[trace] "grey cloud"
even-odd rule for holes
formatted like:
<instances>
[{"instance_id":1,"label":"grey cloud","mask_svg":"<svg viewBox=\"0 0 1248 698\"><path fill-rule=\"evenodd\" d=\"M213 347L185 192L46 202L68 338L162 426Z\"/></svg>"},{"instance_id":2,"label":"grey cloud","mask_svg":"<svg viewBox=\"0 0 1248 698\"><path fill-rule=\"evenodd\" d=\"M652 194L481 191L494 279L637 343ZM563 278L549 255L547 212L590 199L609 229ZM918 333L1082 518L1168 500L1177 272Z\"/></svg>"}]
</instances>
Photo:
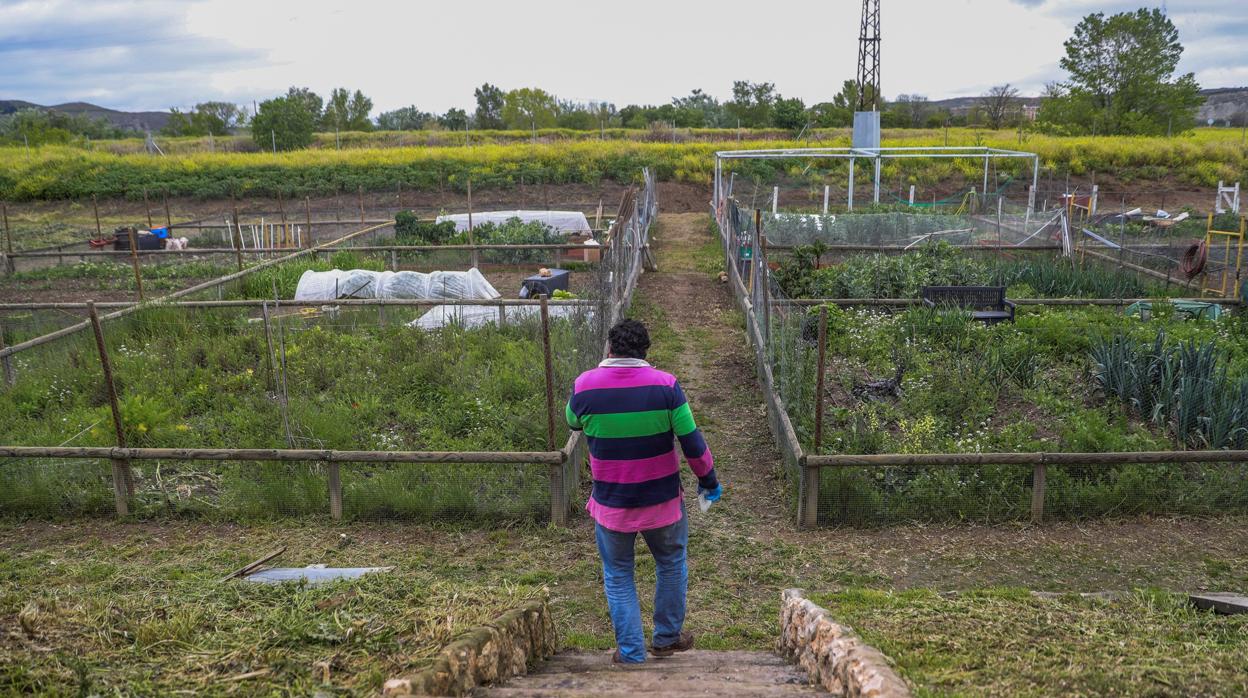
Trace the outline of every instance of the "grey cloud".
<instances>
[{"instance_id":1,"label":"grey cloud","mask_svg":"<svg viewBox=\"0 0 1248 698\"><path fill-rule=\"evenodd\" d=\"M22 99L45 104L72 101L94 101L110 107L124 109L163 109L214 97L207 86L207 77L220 68L245 65L262 57L260 51L239 49L188 32L183 8L177 4L103 3L75 5L83 10L64 13L22 12L23 6L0 6L0 83L4 93L0 97Z\"/></svg>"}]
</instances>

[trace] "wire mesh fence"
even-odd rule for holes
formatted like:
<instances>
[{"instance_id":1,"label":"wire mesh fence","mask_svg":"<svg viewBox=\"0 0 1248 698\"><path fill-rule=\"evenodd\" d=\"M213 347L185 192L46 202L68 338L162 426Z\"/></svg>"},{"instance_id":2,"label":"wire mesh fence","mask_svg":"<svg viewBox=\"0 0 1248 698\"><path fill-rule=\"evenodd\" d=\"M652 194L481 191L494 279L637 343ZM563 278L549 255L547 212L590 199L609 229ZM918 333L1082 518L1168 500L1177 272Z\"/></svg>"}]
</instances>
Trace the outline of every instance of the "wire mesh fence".
<instances>
[{"instance_id":1,"label":"wire mesh fence","mask_svg":"<svg viewBox=\"0 0 1248 698\"><path fill-rule=\"evenodd\" d=\"M648 254L648 230L657 212L653 178L647 174L645 191L627 195L594 261L584 263L574 299L545 301L414 301L351 298L301 304L288 300L304 262L323 253L368 261L372 250L343 246L282 260L185 294L176 302L127 307L105 313L99 342L75 322L48 340L25 338L40 328L35 312L60 319L66 308L30 309L30 323L5 332L9 347L0 351L14 373L6 388L1 431L0 512L23 515L96 513L109 506L145 514L188 511L230 517L273 517L327 512L336 517L563 519L579 495L584 441L570 435L557 410L575 376L601 359L608 324L626 308ZM101 361L111 364L110 378L100 374ZM437 323L423 322L441 308Z\"/></svg>"},{"instance_id":2,"label":"wire mesh fence","mask_svg":"<svg viewBox=\"0 0 1248 698\"><path fill-rule=\"evenodd\" d=\"M1068 207L1048 211L1000 197L989 215L955 210L838 212L830 214L748 211L726 195L714 204L733 291L744 311L768 402L769 423L779 442L799 524L874 526L906 521L961 520L994 521L1165 513L1248 512L1248 490L1243 476L1247 445L1248 383L1238 378L1248 364L1241 320L1212 313L1189 315L1166 296L1191 295L1181 284L1082 254ZM1107 357L1106 346L1139 346L1142 353L1206 358L1197 371L1195 358L1174 360L1186 388L1163 408L1141 409L1141 401L1106 387L1110 373L1127 369ZM919 293L927 285L1008 287L1020 299L1008 322L987 325L961 310L925 307ZM1155 312L1138 312L1140 299Z\"/></svg>"}]
</instances>

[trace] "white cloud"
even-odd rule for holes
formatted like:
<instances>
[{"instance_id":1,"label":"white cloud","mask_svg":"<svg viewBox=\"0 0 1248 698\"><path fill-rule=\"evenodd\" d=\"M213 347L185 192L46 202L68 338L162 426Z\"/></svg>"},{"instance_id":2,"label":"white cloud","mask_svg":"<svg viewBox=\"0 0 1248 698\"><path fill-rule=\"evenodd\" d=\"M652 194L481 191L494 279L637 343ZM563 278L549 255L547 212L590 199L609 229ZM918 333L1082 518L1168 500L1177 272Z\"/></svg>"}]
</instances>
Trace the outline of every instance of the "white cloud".
<instances>
[{"instance_id":1,"label":"white cloud","mask_svg":"<svg viewBox=\"0 0 1248 698\"><path fill-rule=\"evenodd\" d=\"M379 0L278 2L218 0L172 3L133 0L0 2L0 97L46 102L89 99L120 108L163 108L219 98L245 102L281 93L290 85L307 85L323 95L336 86L362 89L382 111L410 104L433 111L472 106L472 88L487 81L503 87L540 86L566 99L611 101L617 104L661 103L698 87L724 99L734 79L774 82L780 92L812 103L829 99L855 72L860 2L812 3L807 0L688 2L636 0L625 5L566 0L391 3ZM1136 7L1136 2L1069 0L887 0L883 8L882 78L885 94L915 93L934 98L974 94L1008 81L1031 93L1063 75L1056 65L1074 23L1086 12ZM1248 83L1248 50L1243 43L1243 0L1198 0L1169 6L1188 49L1183 65L1209 87Z\"/></svg>"}]
</instances>

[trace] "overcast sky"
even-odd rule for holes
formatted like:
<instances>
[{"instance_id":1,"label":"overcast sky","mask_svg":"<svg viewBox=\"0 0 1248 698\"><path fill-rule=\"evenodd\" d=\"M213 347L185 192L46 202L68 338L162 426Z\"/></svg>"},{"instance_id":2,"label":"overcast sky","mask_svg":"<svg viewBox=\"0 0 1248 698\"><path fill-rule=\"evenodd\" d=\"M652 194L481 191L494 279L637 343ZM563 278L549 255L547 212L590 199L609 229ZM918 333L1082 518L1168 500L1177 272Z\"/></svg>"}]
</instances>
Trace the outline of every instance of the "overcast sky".
<instances>
[{"instance_id":1,"label":"overcast sky","mask_svg":"<svg viewBox=\"0 0 1248 698\"><path fill-rule=\"evenodd\" d=\"M22 99L42 104L85 101L125 110L184 108L202 100L223 99L245 103L279 94L292 85L308 86L323 95L336 85L361 90L374 99L376 112L413 104L426 111L473 107L473 88L487 81L506 89L536 85L567 100L659 104L698 87L722 99L730 95L732 80L771 81L784 96L798 96L810 104L829 99L856 70L859 0L799 0L743 1L635 0L607 3L584 0L439 0L435 2L215 0L160 2L137 0L0 0L0 99ZM1068 0L882 0L882 84L887 97L916 92L932 99L980 94L990 86L1010 81L1027 94L1037 94L1045 82L1064 77L1057 64L1073 26L1086 12L1134 9L1140 2ZM1180 70L1194 72L1203 87L1248 86L1248 0L1195 0L1167 3L1186 49Z\"/></svg>"}]
</instances>

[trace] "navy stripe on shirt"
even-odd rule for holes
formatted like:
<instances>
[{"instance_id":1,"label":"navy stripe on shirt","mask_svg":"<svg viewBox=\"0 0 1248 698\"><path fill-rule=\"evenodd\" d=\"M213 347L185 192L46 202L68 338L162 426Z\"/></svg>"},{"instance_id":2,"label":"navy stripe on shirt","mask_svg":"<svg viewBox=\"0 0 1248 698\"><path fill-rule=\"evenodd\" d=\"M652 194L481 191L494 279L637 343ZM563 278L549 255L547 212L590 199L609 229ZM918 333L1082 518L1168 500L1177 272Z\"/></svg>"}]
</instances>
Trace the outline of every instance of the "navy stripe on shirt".
<instances>
[{"instance_id":1,"label":"navy stripe on shirt","mask_svg":"<svg viewBox=\"0 0 1248 698\"><path fill-rule=\"evenodd\" d=\"M595 501L605 506L620 508L634 508L654 505L666 502L678 497L680 489L680 473L677 472L662 478L637 483L615 483L594 481L592 495Z\"/></svg>"},{"instance_id":2,"label":"navy stripe on shirt","mask_svg":"<svg viewBox=\"0 0 1248 698\"><path fill-rule=\"evenodd\" d=\"M590 453L594 458L604 460L636 460L656 457L671 452L674 448L674 434L669 431L663 433L645 436L616 438L596 437L587 437Z\"/></svg>"},{"instance_id":3,"label":"navy stripe on shirt","mask_svg":"<svg viewBox=\"0 0 1248 698\"><path fill-rule=\"evenodd\" d=\"M673 403L672 389L667 386L653 385L625 388L601 388L577 392L571 397L570 406L573 413L580 417L590 414L609 414L673 409L684 403L683 399L678 403Z\"/></svg>"},{"instance_id":4,"label":"navy stripe on shirt","mask_svg":"<svg viewBox=\"0 0 1248 698\"><path fill-rule=\"evenodd\" d=\"M699 429L696 429L688 434L678 437L683 453L687 459L697 458L703 455L707 449L707 445Z\"/></svg>"}]
</instances>

